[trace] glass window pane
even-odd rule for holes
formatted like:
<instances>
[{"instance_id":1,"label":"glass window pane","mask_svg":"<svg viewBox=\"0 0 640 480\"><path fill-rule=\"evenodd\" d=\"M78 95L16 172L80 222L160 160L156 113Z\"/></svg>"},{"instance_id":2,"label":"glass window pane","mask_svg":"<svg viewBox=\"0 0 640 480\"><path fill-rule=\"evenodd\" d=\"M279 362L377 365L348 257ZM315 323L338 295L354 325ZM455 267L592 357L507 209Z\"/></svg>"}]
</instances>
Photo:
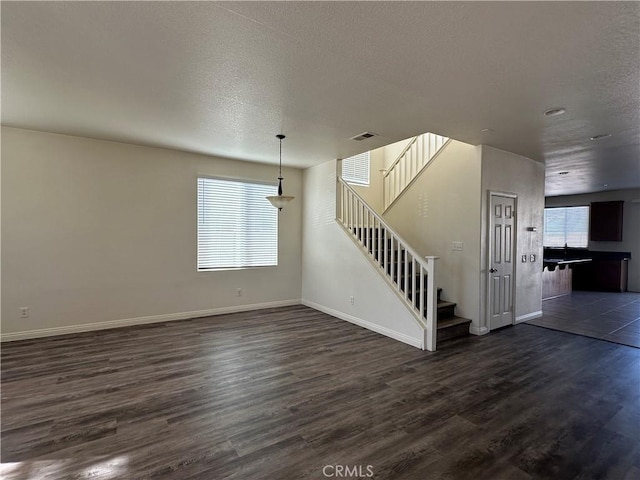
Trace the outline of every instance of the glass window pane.
<instances>
[{"instance_id":1,"label":"glass window pane","mask_svg":"<svg viewBox=\"0 0 640 480\"><path fill-rule=\"evenodd\" d=\"M197 238L198 242L197 253L197 270L241 268L245 267L276 266L278 261L278 212L265 197L271 195L277 195L277 186L232 180L200 177L198 181L197 196Z\"/></svg>"},{"instance_id":2,"label":"glass window pane","mask_svg":"<svg viewBox=\"0 0 640 480\"><path fill-rule=\"evenodd\" d=\"M367 152L347 158L342 161L342 177L347 183L365 186L368 186L370 182L370 153L368 150Z\"/></svg>"},{"instance_id":3,"label":"glass window pane","mask_svg":"<svg viewBox=\"0 0 640 480\"><path fill-rule=\"evenodd\" d=\"M544 230L543 243L545 247L563 247L586 248L588 244L589 214L589 206L579 206L577 207L565 207L545 208L544 215Z\"/></svg>"}]
</instances>

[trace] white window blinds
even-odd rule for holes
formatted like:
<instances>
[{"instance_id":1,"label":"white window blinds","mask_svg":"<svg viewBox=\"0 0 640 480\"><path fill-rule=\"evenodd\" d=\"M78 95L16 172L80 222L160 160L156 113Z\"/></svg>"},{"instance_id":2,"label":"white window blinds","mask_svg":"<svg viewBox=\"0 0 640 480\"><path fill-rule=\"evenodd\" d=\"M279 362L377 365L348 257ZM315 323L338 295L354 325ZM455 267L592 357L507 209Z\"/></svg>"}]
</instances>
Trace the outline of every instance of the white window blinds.
<instances>
[{"instance_id":1,"label":"white window blinds","mask_svg":"<svg viewBox=\"0 0 640 480\"><path fill-rule=\"evenodd\" d=\"M269 195L277 195L277 186L241 181L200 177L197 181L197 270L226 269L249 267L276 266L278 262L278 210L272 206L265 197Z\"/></svg>"},{"instance_id":2,"label":"white window blinds","mask_svg":"<svg viewBox=\"0 0 640 480\"><path fill-rule=\"evenodd\" d=\"M342 161L342 179L348 183L359 185L368 186L370 182L370 153L368 150L367 152L347 158Z\"/></svg>"},{"instance_id":3,"label":"white window blinds","mask_svg":"<svg viewBox=\"0 0 640 480\"><path fill-rule=\"evenodd\" d=\"M580 206L578 207L567 207L545 208L544 215L544 227L543 244L547 247L563 247L566 245L570 247L587 248L588 244L589 220L589 206Z\"/></svg>"}]
</instances>

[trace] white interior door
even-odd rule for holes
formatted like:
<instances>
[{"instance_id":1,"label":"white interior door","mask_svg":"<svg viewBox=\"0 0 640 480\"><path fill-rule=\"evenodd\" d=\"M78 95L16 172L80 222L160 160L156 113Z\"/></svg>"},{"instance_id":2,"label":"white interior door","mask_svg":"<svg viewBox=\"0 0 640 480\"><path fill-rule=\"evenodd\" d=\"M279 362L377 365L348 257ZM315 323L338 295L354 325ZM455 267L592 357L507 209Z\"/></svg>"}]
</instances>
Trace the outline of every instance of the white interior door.
<instances>
[{"instance_id":1,"label":"white interior door","mask_svg":"<svg viewBox=\"0 0 640 480\"><path fill-rule=\"evenodd\" d=\"M489 265L488 296L489 330L514 324L514 280L515 266L514 261L515 247L514 243L515 235L515 198L491 193L490 204Z\"/></svg>"}]
</instances>

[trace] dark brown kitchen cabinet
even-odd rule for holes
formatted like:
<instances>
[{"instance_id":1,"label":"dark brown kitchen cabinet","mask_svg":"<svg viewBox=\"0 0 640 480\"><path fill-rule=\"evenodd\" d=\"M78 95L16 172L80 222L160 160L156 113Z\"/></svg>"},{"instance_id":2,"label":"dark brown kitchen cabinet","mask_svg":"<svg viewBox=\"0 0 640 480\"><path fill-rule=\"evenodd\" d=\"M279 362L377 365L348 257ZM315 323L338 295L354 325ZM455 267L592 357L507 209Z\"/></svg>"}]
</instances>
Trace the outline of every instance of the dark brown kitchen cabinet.
<instances>
[{"instance_id":1,"label":"dark brown kitchen cabinet","mask_svg":"<svg viewBox=\"0 0 640 480\"><path fill-rule=\"evenodd\" d=\"M576 265L573 269L573 290L579 290L604 291L611 291L622 292L627 291L628 273L628 259L597 259L588 264Z\"/></svg>"},{"instance_id":2,"label":"dark brown kitchen cabinet","mask_svg":"<svg viewBox=\"0 0 640 480\"><path fill-rule=\"evenodd\" d=\"M591 241L622 241L623 223L623 201L608 201L606 202L592 202L590 206L590 226L589 228Z\"/></svg>"}]
</instances>

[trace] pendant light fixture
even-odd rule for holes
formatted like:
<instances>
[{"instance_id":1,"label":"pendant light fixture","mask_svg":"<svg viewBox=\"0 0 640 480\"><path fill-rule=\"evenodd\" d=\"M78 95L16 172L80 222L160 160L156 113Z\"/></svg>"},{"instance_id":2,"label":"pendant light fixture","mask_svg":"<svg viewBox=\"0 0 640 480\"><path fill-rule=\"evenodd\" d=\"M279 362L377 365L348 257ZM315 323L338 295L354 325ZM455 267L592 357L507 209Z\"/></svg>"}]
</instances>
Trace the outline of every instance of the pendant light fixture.
<instances>
[{"instance_id":1,"label":"pendant light fixture","mask_svg":"<svg viewBox=\"0 0 640 480\"><path fill-rule=\"evenodd\" d=\"M279 211L291 201L296 197L290 196L283 196L282 179L283 181L282 172L282 141L285 137L285 135L280 134L275 136L280 140L280 154L279 173L278 196L268 196L266 197L274 207L278 208Z\"/></svg>"}]
</instances>

